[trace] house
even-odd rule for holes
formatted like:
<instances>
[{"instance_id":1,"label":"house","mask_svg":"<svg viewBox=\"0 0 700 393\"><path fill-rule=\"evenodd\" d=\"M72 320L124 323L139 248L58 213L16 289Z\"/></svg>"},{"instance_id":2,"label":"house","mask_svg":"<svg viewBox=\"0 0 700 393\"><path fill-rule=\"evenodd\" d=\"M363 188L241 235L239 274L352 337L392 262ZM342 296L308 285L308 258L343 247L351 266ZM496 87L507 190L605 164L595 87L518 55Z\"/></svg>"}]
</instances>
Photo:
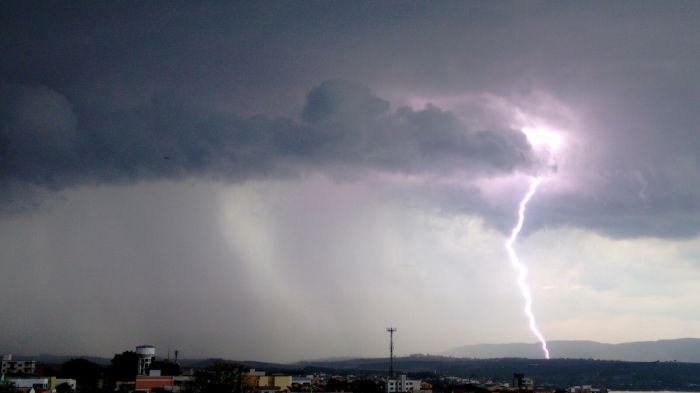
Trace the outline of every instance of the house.
<instances>
[{"instance_id":1,"label":"house","mask_svg":"<svg viewBox=\"0 0 700 393\"><path fill-rule=\"evenodd\" d=\"M266 375L264 371L257 371L252 369L244 375L244 382L248 387L253 387L260 392L270 392L289 391L293 383L292 376L288 375Z\"/></svg>"},{"instance_id":2,"label":"house","mask_svg":"<svg viewBox=\"0 0 700 393\"><path fill-rule=\"evenodd\" d=\"M2 356L2 361L0 367L0 374L5 374L9 373L13 374L17 373L28 374L34 374L36 370L36 361L32 360L27 361L25 360L13 360L12 355L10 354L6 354Z\"/></svg>"},{"instance_id":3,"label":"house","mask_svg":"<svg viewBox=\"0 0 700 393\"><path fill-rule=\"evenodd\" d=\"M419 392L421 389L421 380L406 379L406 375L402 375L397 379L388 379L386 382L386 386L385 391L388 393L411 392Z\"/></svg>"}]
</instances>

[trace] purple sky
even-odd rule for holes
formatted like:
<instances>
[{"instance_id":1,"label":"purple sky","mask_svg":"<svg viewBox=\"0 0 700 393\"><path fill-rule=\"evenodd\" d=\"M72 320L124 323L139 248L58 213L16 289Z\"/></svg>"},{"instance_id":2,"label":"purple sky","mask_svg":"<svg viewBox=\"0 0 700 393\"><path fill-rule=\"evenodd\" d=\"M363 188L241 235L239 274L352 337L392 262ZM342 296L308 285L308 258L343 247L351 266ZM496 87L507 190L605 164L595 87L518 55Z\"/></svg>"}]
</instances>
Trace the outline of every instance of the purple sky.
<instances>
[{"instance_id":1,"label":"purple sky","mask_svg":"<svg viewBox=\"0 0 700 393\"><path fill-rule=\"evenodd\" d=\"M180 349L184 357L209 356L283 361L328 356L379 356L386 352L385 326L398 325L397 353L440 353L466 343L534 341L520 310L522 305L503 245L531 176L544 177L531 205L517 252L531 270L534 308L545 337L552 339L589 339L608 342L699 336L700 222L700 74L700 5L696 2L379 2L277 2L227 4L174 2L64 3L5 2L0 7L0 280L0 352L110 355L143 343ZM525 134L540 130L559 134L563 144L555 152L538 146Z\"/></svg>"}]
</instances>

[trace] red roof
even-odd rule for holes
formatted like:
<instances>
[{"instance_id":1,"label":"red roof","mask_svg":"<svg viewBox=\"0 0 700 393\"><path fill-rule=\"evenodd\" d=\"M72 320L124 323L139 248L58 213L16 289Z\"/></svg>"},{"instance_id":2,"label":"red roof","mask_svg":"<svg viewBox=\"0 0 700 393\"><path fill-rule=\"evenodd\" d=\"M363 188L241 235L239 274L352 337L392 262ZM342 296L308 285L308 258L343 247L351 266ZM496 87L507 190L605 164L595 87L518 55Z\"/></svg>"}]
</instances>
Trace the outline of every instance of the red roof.
<instances>
[{"instance_id":1,"label":"red roof","mask_svg":"<svg viewBox=\"0 0 700 393\"><path fill-rule=\"evenodd\" d=\"M149 391L152 389L160 388L163 389L174 385L174 377L170 376L142 376L140 375L136 377L135 386L135 390L140 391Z\"/></svg>"}]
</instances>

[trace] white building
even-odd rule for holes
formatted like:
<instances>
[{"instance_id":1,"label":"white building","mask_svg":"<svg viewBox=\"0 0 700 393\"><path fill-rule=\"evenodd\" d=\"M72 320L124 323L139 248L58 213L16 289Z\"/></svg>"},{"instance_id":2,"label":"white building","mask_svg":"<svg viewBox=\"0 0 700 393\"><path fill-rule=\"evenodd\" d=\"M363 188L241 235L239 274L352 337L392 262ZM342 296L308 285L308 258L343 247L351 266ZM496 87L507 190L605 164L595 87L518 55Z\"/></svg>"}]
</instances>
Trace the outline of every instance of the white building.
<instances>
[{"instance_id":1,"label":"white building","mask_svg":"<svg viewBox=\"0 0 700 393\"><path fill-rule=\"evenodd\" d=\"M292 382L293 384L306 385L310 385L312 384L312 380L313 379L308 376L292 376Z\"/></svg>"},{"instance_id":2,"label":"white building","mask_svg":"<svg viewBox=\"0 0 700 393\"><path fill-rule=\"evenodd\" d=\"M581 386L574 386L569 388L569 392L572 393L600 393L600 389L593 388L591 385L583 385Z\"/></svg>"},{"instance_id":3,"label":"white building","mask_svg":"<svg viewBox=\"0 0 700 393\"><path fill-rule=\"evenodd\" d=\"M246 371L245 375L250 376L265 376L267 372L258 370L252 368L247 372Z\"/></svg>"},{"instance_id":4,"label":"white building","mask_svg":"<svg viewBox=\"0 0 700 393\"><path fill-rule=\"evenodd\" d=\"M323 385L327 384L329 379L329 375L325 373L316 373L306 376L311 379L313 385Z\"/></svg>"},{"instance_id":5,"label":"white building","mask_svg":"<svg viewBox=\"0 0 700 393\"><path fill-rule=\"evenodd\" d=\"M66 384L71 387L72 391L77 389L77 383L75 379L66 379L51 377L46 378L7 378L6 381L16 388L30 388L44 390L48 389L54 392L59 385Z\"/></svg>"},{"instance_id":6,"label":"white building","mask_svg":"<svg viewBox=\"0 0 700 393\"><path fill-rule=\"evenodd\" d=\"M405 375L400 375L398 379L388 379L386 382L386 389L385 389L387 393L412 392L419 392L421 389L421 381L417 380L407 379Z\"/></svg>"},{"instance_id":7,"label":"white building","mask_svg":"<svg viewBox=\"0 0 700 393\"><path fill-rule=\"evenodd\" d=\"M17 373L34 374L36 369L36 361L27 361L13 360L11 354L7 354L2 356L2 362L0 368L0 374Z\"/></svg>"},{"instance_id":8,"label":"white building","mask_svg":"<svg viewBox=\"0 0 700 393\"><path fill-rule=\"evenodd\" d=\"M50 389L50 382L49 378L7 378L6 381L16 388L25 388L46 389Z\"/></svg>"}]
</instances>

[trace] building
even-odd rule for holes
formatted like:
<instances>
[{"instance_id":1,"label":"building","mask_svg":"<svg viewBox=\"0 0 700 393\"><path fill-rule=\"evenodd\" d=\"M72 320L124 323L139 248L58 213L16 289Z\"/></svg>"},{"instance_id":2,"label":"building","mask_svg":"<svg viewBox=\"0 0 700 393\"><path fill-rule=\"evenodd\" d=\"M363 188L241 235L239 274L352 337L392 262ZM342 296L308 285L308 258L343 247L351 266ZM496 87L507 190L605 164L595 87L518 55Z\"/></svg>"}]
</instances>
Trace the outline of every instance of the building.
<instances>
[{"instance_id":1,"label":"building","mask_svg":"<svg viewBox=\"0 0 700 393\"><path fill-rule=\"evenodd\" d=\"M136 347L135 351L138 357L137 375L148 375L150 368L151 363L154 361L156 352L155 347L148 345L142 345Z\"/></svg>"},{"instance_id":2,"label":"building","mask_svg":"<svg viewBox=\"0 0 700 393\"><path fill-rule=\"evenodd\" d=\"M161 389L165 390L172 391L175 385L175 380L173 376L155 376L137 375L136 377L134 389L137 392L150 392L154 389Z\"/></svg>"},{"instance_id":3,"label":"building","mask_svg":"<svg viewBox=\"0 0 700 393\"><path fill-rule=\"evenodd\" d=\"M274 391L289 391L293 384L292 376L288 375L266 375L264 371L259 371L252 369L244 375L244 382L246 386L253 387L260 392L267 391L271 392Z\"/></svg>"},{"instance_id":4,"label":"building","mask_svg":"<svg viewBox=\"0 0 700 393\"><path fill-rule=\"evenodd\" d=\"M178 393L176 392L180 392L187 389L187 384L194 382L195 380L193 376L187 376L182 375L178 376L173 376L174 383L172 391Z\"/></svg>"},{"instance_id":5,"label":"building","mask_svg":"<svg viewBox=\"0 0 700 393\"><path fill-rule=\"evenodd\" d=\"M292 377L289 375L272 375L270 376L263 376L259 377L258 384L258 389L267 388L271 388L280 390L285 391L290 389L292 385Z\"/></svg>"},{"instance_id":6,"label":"building","mask_svg":"<svg viewBox=\"0 0 700 393\"><path fill-rule=\"evenodd\" d=\"M534 391L534 379L527 377L521 373L514 374L512 387L519 389L517 390Z\"/></svg>"},{"instance_id":7,"label":"building","mask_svg":"<svg viewBox=\"0 0 700 393\"><path fill-rule=\"evenodd\" d=\"M400 375L398 379L388 379L386 382L386 387L385 389L387 393L412 392L417 392L421 391L421 381L417 380L407 379L405 375Z\"/></svg>"},{"instance_id":8,"label":"building","mask_svg":"<svg viewBox=\"0 0 700 393\"><path fill-rule=\"evenodd\" d=\"M7 354L2 356L2 361L0 369L0 374L5 374L9 373L12 374L17 373L30 374L34 374L36 370L36 361L32 360L28 361L17 360L13 360L11 354Z\"/></svg>"},{"instance_id":9,"label":"building","mask_svg":"<svg viewBox=\"0 0 700 393\"><path fill-rule=\"evenodd\" d=\"M292 383L296 385L311 385L312 383L312 377L310 376L292 376Z\"/></svg>"},{"instance_id":10,"label":"building","mask_svg":"<svg viewBox=\"0 0 700 393\"><path fill-rule=\"evenodd\" d=\"M313 386L314 385L323 385L327 384L329 379L329 375L325 373L315 373L310 375L307 377L311 378Z\"/></svg>"},{"instance_id":11,"label":"building","mask_svg":"<svg viewBox=\"0 0 700 393\"><path fill-rule=\"evenodd\" d=\"M254 369L250 369L247 373L244 374L247 376L253 377L260 376L265 376L267 372Z\"/></svg>"},{"instance_id":12,"label":"building","mask_svg":"<svg viewBox=\"0 0 700 393\"><path fill-rule=\"evenodd\" d=\"M7 378L6 381L16 388L23 389L28 389L32 388L36 391L56 392L57 387L62 384L66 384L72 388L70 389L76 390L77 384L76 379L64 379L53 377L48 377L46 378Z\"/></svg>"},{"instance_id":13,"label":"building","mask_svg":"<svg viewBox=\"0 0 700 393\"><path fill-rule=\"evenodd\" d=\"M50 382L49 378L7 378L6 381L16 388L23 388L46 389L50 389Z\"/></svg>"},{"instance_id":14,"label":"building","mask_svg":"<svg viewBox=\"0 0 700 393\"><path fill-rule=\"evenodd\" d=\"M599 389L594 388L590 385L584 385L580 386L575 386L571 387L568 389L570 393L601 393L601 390Z\"/></svg>"}]
</instances>

